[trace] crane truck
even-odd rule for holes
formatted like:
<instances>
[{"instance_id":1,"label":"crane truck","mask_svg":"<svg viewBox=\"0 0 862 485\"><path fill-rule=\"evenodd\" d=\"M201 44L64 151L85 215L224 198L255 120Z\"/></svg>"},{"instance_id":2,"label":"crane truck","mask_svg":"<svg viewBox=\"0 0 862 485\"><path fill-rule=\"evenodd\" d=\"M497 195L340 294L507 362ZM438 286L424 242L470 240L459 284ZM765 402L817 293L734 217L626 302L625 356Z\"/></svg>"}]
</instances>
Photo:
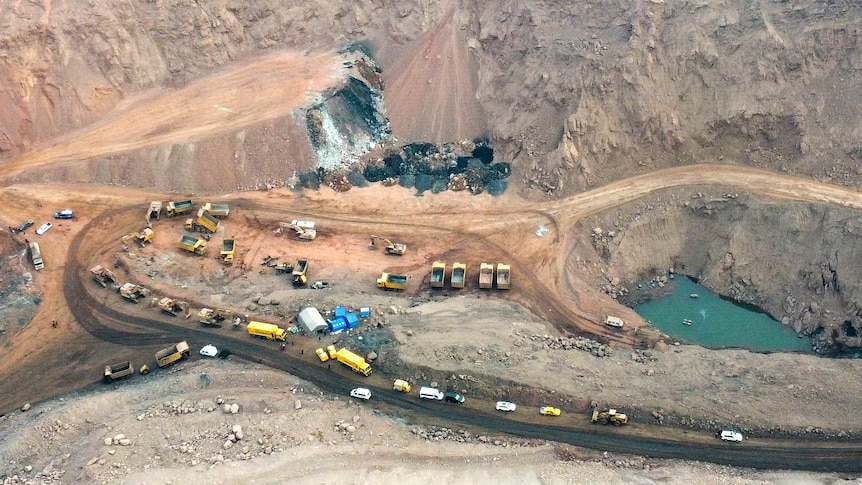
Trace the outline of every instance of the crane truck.
<instances>
[{"instance_id":1,"label":"crane truck","mask_svg":"<svg viewBox=\"0 0 862 485\"><path fill-rule=\"evenodd\" d=\"M368 376L372 371L371 366L360 356L342 347L335 355L335 358L340 362L346 365L358 373Z\"/></svg>"},{"instance_id":2,"label":"crane truck","mask_svg":"<svg viewBox=\"0 0 862 485\"><path fill-rule=\"evenodd\" d=\"M480 264L479 279L479 289L489 289L493 287L494 264L482 263Z\"/></svg>"},{"instance_id":3,"label":"crane truck","mask_svg":"<svg viewBox=\"0 0 862 485\"><path fill-rule=\"evenodd\" d=\"M453 263L453 267L451 279L451 288L464 288L465 284L466 276L466 264L455 262L457 263Z\"/></svg>"},{"instance_id":4,"label":"crane truck","mask_svg":"<svg viewBox=\"0 0 862 485\"><path fill-rule=\"evenodd\" d=\"M430 280L430 284L432 288L443 288L444 284L446 268L446 264L440 261L432 263L432 266Z\"/></svg>"},{"instance_id":5,"label":"crane truck","mask_svg":"<svg viewBox=\"0 0 862 485\"><path fill-rule=\"evenodd\" d=\"M377 280L377 286L384 289L401 291L406 289L407 287L409 277L405 275L397 275L384 272Z\"/></svg>"},{"instance_id":6,"label":"crane truck","mask_svg":"<svg viewBox=\"0 0 862 485\"><path fill-rule=\"evenodd\" d=\"M173 217L186 214L192 212L193 208L193 204L191 200L184 200L182 201L171 201L167 203L166 213L168 217Z\"/></svg>"},{"instance_id":7,"label":"crane truck","mask_svg":"<svg viewBox=\"0 0 862 485\"><path fill-rule=\"evenodd\" d=\"M159 367L165 367L186 357L190 354L189 346L186 341L182 341L166 349L160 351L155 354L156 361Z\"/></svg>"},{"instance_id":8,"label":"crane truck","mask_svg":"<svg viewBox=\"0 0 862 485\"><path fill-rule=\"evenodd\" d=\"M247 328L250 335L266 338L270 340L278 340L282 341L286 340L286 330L274 324L252 321L248 324Z\"/></svg>"}]
</instances>

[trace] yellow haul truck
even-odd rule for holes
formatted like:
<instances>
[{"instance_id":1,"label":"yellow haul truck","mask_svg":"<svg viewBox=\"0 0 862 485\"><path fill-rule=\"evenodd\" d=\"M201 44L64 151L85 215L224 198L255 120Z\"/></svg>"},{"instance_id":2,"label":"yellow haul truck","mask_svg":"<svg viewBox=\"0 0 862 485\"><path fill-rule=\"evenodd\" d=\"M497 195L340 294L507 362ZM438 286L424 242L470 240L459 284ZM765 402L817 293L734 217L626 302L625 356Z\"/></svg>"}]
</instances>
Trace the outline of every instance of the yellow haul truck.
<instances>
[{"instance_id":1,"label":"yellow haul truck","mask_svg":"<svg viewBox=\"0 0 862 485\"><path fill-rule=\"evenodd\" d=\"M446 264L438 261L433 263L432 266L430 280L430 286L433 288L443 288L444 284L446 268Z\"/></svg>"},{"instance_id":2,"label":"yellow haul truck","mask_svg":"<svg viewBox=\"0 0 862 485\"><path fill-rule=\"evenodd\" d=\"M510 288L510 274L511 272L509 264L497 264L496 273L496 281L497 289L503 290Z\"/></svg>"},{"instance_id":3,"label":"yellow haul truck","mask_svg":"<svg viewBox=\"0 0 862 485\"><path fill-rule=\"evenodd\" d=\"M159 367L165 367L188 356L190 353L189 347L186 341L182 341L166 349L160 351L155 354L156 361Z\"/></svg>"},{"instance_id":4,"label":"yellow haul truck","mask_svg":"<svg viewBox=\"0 0 862 485\"><path fill-rule=\"evenodd\" d=\"M336 359L340 362L346 365L358 373L368 376L372 371L371 367L365 360L365 359L343 347L336 354Z\"/></svg>"},{"instance_id":5,"label":"yellow haul truck","mask_svg":"<svg viewBox=\"0 0 862 485\"><path fill-rule=\"evenodd\" d=\"M196 218L188 218L185 223L185 229L193 232L210 233L214 233L218 230L219 224L219 220L203 209L200 209Z\"/></svg>"},{"instance_id":6,"label":"yellow haul truck","mask_svg":"<svg viewBox=\"0 0 862 485\"><path fill-rule=\"evenodd\" d=\"M494 265L486 263L481 263L480 267L479 276L479 289L491 289L493 285L494 275Z\"/></svg>"},{"instance_id":7,"label":"yellow haul truck","mask_svg":"<svg viewBox=\"0 0 862 485\"><path fill-rule=\"evenodd\" d=\"M181 201L171 201L167 203L166 214L168 217L172 217L189 213L193 210L193 204L191 200L185 200Z\"/></svg>"},{"instance_id":8,"label":"yellow haul truck","mask_svg":"<svg viewBox=\"0 0 862 485\"><path fill-rule=\"evenodd\" d=\"M282 341L286 340L286 330L281 328L274 324L252 321L248 324L247 328L250 335L262 337L271 340L278 340Z\"/></svg>"},{"instance_id":9,"label":"yellow haul truck","mask_svg":"<svg viewBox=\"0 0 862 485\"><path fill-rule=\"evenodd\" d=\"M455 262L457 263L453 263L453 268L451 278L451 288L464 288L466 279L466 271L467 267L466 264Z\"/></svg>"},{"instance_id":10,"label":"yellow haul truck","mask_svg":"<svg viewBox=\"0 0 862 485\"><path fill-rule=\"evenodd\" d=\"M178 243L178 247L189 252L197 254L205 254L207 247L207 242L203 239L187 235L183 235Z\"/></svg>"},{"instance_id":11,"label":"yellow haul truck","mask_svg":"<svg viewBox=\"0 0 862 485\"><path fill-rule=\"evenodd\" d=\"M130 360L122 363L111 365L106 365L104 369L104 375L103 380L107 383L131 375L135 374L135 370Z\"/></svg>"},{"instance_id":12,"label":"yellow haul truck","mask_svg":"<svg viewBox=\"0 0 862 485\"><path fill-rule=\"evenodd\" d=\"M222 245L222 249L220 253L220 258L223 263L228 264L232 264L235 256L235 239L224 239Z\"/></svg>"}]
</instances>

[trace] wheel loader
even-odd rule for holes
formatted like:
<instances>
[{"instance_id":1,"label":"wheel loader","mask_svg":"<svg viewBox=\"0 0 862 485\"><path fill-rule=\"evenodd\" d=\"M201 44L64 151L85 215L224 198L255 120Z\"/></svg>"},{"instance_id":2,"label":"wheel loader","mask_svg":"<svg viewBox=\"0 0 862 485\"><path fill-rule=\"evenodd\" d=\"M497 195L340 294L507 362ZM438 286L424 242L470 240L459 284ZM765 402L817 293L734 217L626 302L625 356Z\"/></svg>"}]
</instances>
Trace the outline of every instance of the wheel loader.
<instances>
[{"instance_id":1,"label":"wheel loader","mask_svg":"<svg viewBox=\"0 0 862 485\"><path fill-rule=\"evenodd\" d=\"M394 243L389 239L380 237L375 235L370 235L371 240L369 246L372 249L376 249L376 240L381 239L385 245L384 247L387 254L396 255L404 255L407 249L406 244L402 243Z\"/></svg>"},{"instance_id":2,"label":"wheel loader","mask_svg":"<svg viewBox=\"0 0 862 485\"><path fill-rule=\"evenodd\" d=\"M627 424L628 420L627 415L619 412L615 409L611 409L600 411L597 408L593 410L591 421L593 423L599 422L602 424L608 424L612 423L617 426Z\"/></svg>"}]
</instances>

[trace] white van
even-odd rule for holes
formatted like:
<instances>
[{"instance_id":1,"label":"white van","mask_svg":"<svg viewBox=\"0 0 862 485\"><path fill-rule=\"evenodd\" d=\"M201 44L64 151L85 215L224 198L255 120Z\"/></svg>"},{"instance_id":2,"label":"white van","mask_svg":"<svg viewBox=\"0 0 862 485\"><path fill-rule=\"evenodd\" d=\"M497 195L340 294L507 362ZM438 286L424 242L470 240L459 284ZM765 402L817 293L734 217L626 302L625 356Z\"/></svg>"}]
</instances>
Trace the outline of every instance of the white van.
<instances>
[{"instance_id":1,"label":"white van","mask_svg":"<svg viewBox=\"0 0 862 485\"><path fill-rule=\"evenodd\" d=\"M422 387L420 390L420 398L426 399L437 400L444 400L444 393L437 389L429 387Z\"/></svg>"}]
</instances>

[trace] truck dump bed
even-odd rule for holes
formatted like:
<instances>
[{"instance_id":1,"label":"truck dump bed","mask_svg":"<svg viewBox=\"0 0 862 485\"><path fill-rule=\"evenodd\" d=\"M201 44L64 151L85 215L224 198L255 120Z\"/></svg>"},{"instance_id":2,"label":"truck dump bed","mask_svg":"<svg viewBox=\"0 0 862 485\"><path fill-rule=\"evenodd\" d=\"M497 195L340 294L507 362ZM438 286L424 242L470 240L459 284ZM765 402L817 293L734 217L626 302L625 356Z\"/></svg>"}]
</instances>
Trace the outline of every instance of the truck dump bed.
<instances>
[{"instance_id":1,"label":"truck dump bed","mask_svg":"<svg viewBox=\"0 0 862 485\"><path fill-rule=\"evenodd\" d=\"M189 355L189 347L186 341L182 341L166 349L159 351L155 355L159 367L164 367L173 363Z\"/></svg>"},{"instance_id":2,"label":"truck dump bed","mask_svg":"<svg viewBox=\"0 0 862 485\"><path fill-rule=\"evenodd\" d=\"M432 265L430 284L432 288L441 288L444 286L445 272L446 264L441 262L434 262Z\"/></svg>"},{"instance_id":3,"label":"truck dump bed","mask_svg":"<svg viewBox=\"0 0 862 485\"><path fill-rule=\"evenodd\" d=\"M496 279L497 289L509 289L511 281L510 278L510 266L507 264L497 264L497 275Z\"/></svg>"},{"instance_id":4,"label":"truck dump bed","mask_svg":"<svg viewBox=\"0 0 862 485\"><path fill-rule=\"evenodd\" d=\"M479 278L479 289L488 289L492 288L493 284L494 267L493 264L481 263L480 267Z\"/></svg>"},{"instance_id":5,"label":"truck dump bed","mask_svg":"<svg viewBox=\"0 0 862 485\"><path fill-rule=\"evenodd\" d=\"M129 360L122 363L111 365L106 365L104 371L104 380L108 382L119 379L126 376L134 374L134 368Z\"/></svg>"},{"instance_id":6,"label":"truck dump bed","mask_svg":"<svg viewBox=\"0 0 862 485\"><path fill-rule=\"evenodd\" d=\"M219 218L224 218L228 217L229 213L229 208L228 204L221 203L206 203L202 210L207 212L214 217Z\"/></svg>"},{"instance_id":7,"label":"truck dump bed","mask_svg":"<svg viewBox=\"0 0 862 485\"><path fill-rule=\"evenodd\" d=\"M458 263L457 262L453 264L453 269L451 279L451 284L452 288L464 288L465 284L466 274L466 264Z\"/></svg>"},{"instance_id":8,"label":"truck dump bed","mask_svg":"<svg viewBox=\"0 0 862 485\"><path fill-rule=\"evenodd\" d=\"M409 277L405 275L399 275L386 273L382 273L381 276L377 281L378 287L387 289L398 290L406 290Z\"/></svg>"},{"instance_id":9,"label":"truck dump bed","mask_svg":"<svg viewBox=\"0 0 862 485\"><path fill-rule=\"evenodd\" d=\"M232 239L224 239L222 245L222 249L220 253L220 259L225 263L232 263L235 255L235 241Z\"/></svg>"},{"instance_id":10,"label":"truck dump bed","mask_svg":"<svg viewBox=\"0 0 862 485\"><path fill-rule=\"evenodd\" d=\"M172 201L167 203L166 213L169 217L173 217L179 215L185 214L191 212L193 208L193 204L191 200L185 200L181 201Z\"/></svg>"},{"instance_id":11,"label":"truck dump bed","mask_svg":"<svg viewBox=\"0 0 862 485\"><path fill-rule=\"evenodd\" d=\"M183 235L178 243L178 247L182 249L186 250L190 252L201 254L206 250L207 246L206 242L202 239L195 237L187 235Z\"/></svg>"}]
</instances>

